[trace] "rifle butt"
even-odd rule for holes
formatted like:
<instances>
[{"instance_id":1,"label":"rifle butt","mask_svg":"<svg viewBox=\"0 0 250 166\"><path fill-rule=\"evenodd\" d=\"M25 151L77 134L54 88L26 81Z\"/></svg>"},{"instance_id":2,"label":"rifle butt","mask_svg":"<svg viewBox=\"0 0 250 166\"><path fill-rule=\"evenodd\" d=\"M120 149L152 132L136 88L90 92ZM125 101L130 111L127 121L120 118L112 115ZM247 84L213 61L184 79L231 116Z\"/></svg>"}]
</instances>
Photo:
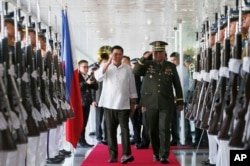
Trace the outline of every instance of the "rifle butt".
<instances>
[{"instance_id":1,"label":"rifle butt","mask_svg":"<svg viewBox=\"0 0 250 166\"><path fill-rule=\"evenodd\" d=\"M232 135L229 140L229 145L230 147L243 148L244 146L244 144L242 140L244 133L245 125L246 123L244 119L238 119L236 123L236 125L233 131Z\"/></svg>"},{"instance_id":2,"label":"rifle butt","mask_svg":"<svg viewBox=\"0 0 250 166\"><path fill-rule=\"evenodd\" d=\"M38 127L41 133L42 132L47 132L48 130L48 126L44 120L40 120L42 121L38 121Z\"/></svg>"},{"instance_id":3,"label":"rifle butt","mask_svg":"<svg viewBox=\"0 0 250 166\"><path fill-rule=\"evenodd\" d=\"M6 130L0 130L0 150L7 151L13 151L17 150L16 142L15 141L12 134L9 129L4 129Z\"/></svg>"},{"instance_id":4,"label":"rifle butt","mask_svg":"<svg viewBox=\"0 0 250 166\"><path fill-rule=\"evenodd\" d=\"M203 118L199 127L201 129L208 129L209 125L208 127L208 121L210 113L210 111L206 110L204 113L204 118Z\"/></svg>"},{"instance_id":5,"label":"rifle butt","mask_svg":"<svg viewBox=\"0 0 250 166\"><path fill-rule=\"evenodd\" d=\"M67 111L69 115L69 119L71 119L75 118L75 116L73 111L70 107L70 109L67 109Z\"/></svg>"},{"instance_id":6,"label":"rifle butt","mask_svg":"<svg viewBox=\"0 0 250 166\"><path fill-rule=\"evenodd\" d=\"M40 134L39 128L38 127L35 121L32 116L28 114L28 116L26 122L27 126L29 133L28 131L28 136L32 137L37 136L41 135Z\"/></svg>"},{"instance_id":7,"label":"rifle butt","mask_svg":"<svg viewBox=\"0 0 250 166\"><path fill-rule=\"evenodd\" d=\"M62 114L62 121L65 122L67 120L68 116L66 110L65 110L61 108L59 108L59 112L60 110Z\"/></svg>"},{"instance_id":8,"label":"rifle butt","mask_svg":"<svg viewBox=\"0 0 250 166\"><path fill-rule=\"evenodd\" d=\"M225 119L224 119L221 127L219 132L218 133L218 139L223 140L229 140L230 136L229 133L230 124L231 122L231 118L229 117L225 117Z\"/></svg>"},{"instance_id":9,"label":"rifle butt","mask_svg":"<svg viewBox=\"0 0 250 166\"><path fill-rule=\"evenodd\" d=\"M200 128L201 122L201 120L196 120L195 122L195 126L198 128Z\"/></svg>"},{"instance_id":10,"label":"rifle butt","mask_svg":"<svg viewBox=\"0 0 250 166\"><path fill-rule=\"evenodd\" d=\"M58 125L62 125L63 123L62 117L62 113L59 113L61 112L57 110L57 122L56 120L57 124Z\"/></svg>"},{"instance_id":11,"label":"rifle butt","mask_svg":"<svg viewBox=\"0 0 250 166\"><path fill-rule=\"evenodd\" d=\"M210 121L208 127L209 125L208 129L208 133L212 135L217 135L221 127L221 120L220 122L221 115L221 111L222 103L220 102L221 103L217 103L214 108L214 114L211 120Z\"/></svg>"},{"instance_id":12,"label":"rifle butt","mask_svg":"<svg viewBox=\"0 0 250 166\"><path fill-rule=\"evenodd\" d=\"M218 127L218 120L216 120L220 118L219 117L218 115L214 115L214 117L211 121L208 128L208 133L211 135L217 135L219 130Z\"/></svg>"},{"instance_id":13,"label":"rifle butt","mask_svg":"<svg viewBox=\"0 0 250 166\"><path fill-rule=\"evenodd\" d=\"M189 117L187 118L190 120L195 120L197 107L197 103L195 103Z\"/></svg>"},{"instance_id":14,"label":"rifle butt","mask_svg":"<svg viewBox=\"0 0 250 166\"><path fill-rule=\"evenodd\" d=\"M244 149L246 150L250 150L250 137L249 137L245 144Z\"/></svg>"},{"instance_id":15,"label":"rifle butt","mask_svg":"<svg viewBox=\"0 0 250 166\"><path fill-rule=\"evenodd\" d=\"M53 129L57 128L57 124L56 120L52 117L48 117L50 118L47 118L48 123L48 127L49 129Z\"/></svg>"},{"instance_id":16,"label":"rifle butt","mask_svg":"<svg viewBox=\"0 0 250 166\"><path fill-rule=\"evenodd\" d=\"M27 136L23 128L22 127L21 125L20 128L16 129L16 136L17 134L16 143L19 144L24 144L28 142Z\"/></svg>"}]
</instances>

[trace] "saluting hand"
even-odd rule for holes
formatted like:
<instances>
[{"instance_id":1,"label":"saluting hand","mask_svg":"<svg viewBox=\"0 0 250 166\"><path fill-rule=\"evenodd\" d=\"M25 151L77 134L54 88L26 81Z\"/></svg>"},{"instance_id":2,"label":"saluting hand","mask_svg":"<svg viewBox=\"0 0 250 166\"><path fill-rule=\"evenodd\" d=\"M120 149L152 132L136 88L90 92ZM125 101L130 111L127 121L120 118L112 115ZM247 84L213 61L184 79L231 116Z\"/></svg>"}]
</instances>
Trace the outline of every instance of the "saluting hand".
<instances>
[{"instance_id":1,"label":"saluting hand","mask_svg":"<svg viewBox=\"0 0 250 166\"><path fill-rule=\"evenodd\" d=\"M154 52L150 51L145 54L142 56L146 59L148 59L153 53Z\"/></svg>"},{"instance_id":2,"label":"saluting hand","mask_svg":"<svg viewBox=\"0 0 250 166\"><path fill-rule=\"evenodd\" d=\"M108 62L107 60L107 64L106 62L103 68L103 73L105 73L108 67L112 62L113 58L113 54L110 54L109 57Z\"/></svg>"},{"instance_id":3,"label":"saluting hand","mask_svg":"<svg viewBox=\"0 0 250 166\"><path fill-rule=\"evenodd\" d=\"M109 56L109 58L107 62L109 64L111 64L113 59L113 55L112 52Z\"/></svg>"}]
</instances>

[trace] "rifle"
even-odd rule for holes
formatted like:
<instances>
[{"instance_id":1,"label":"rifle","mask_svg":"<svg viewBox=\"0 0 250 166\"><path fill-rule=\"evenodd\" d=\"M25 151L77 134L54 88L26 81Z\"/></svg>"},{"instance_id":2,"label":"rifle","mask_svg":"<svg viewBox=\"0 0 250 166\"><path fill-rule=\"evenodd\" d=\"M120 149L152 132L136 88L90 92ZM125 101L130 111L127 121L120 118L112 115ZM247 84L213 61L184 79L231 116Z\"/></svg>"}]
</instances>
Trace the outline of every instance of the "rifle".
<instances>
[{"instance_id":1,"label":"rifle","mask_svg":"<svg viewBox=\"0 0 250 166\"><path fill-rule=\"evenodd\" d=\"M39 91L41 96L42 108L45 112L45 116L47 120L47 125L49 129L55 128L57 127L56 123L57 123L56 121L49 110L50 110L50 105L48 97L48 95L46 95L48 90L46 84L47 79L46 76L46 72L44 68L44 59L42 57L41 53L42 52L38 53L36 57L37 59L37 66L39 75L38 79L38 83Z\"/></svg>"},{"instance_id":2,"label":"rifle","mask_svg":"<svg viewBox=\"0 0 250 166\"><path fill-rule=\"evenodd\" d=\"M26 42L26 46L24 48L24 53L22 58L20 58L20 75L22 75L21 83L21 87L22 103L24 107L27 112L28 116L26 121L28 130L29 131L28 136L39 136L40 132L39 128L38 127L37 120L35 116L32 115L34 115L36 111L33 109L33 105L30 88L31 88L30 84L29 75L28 73L30 73L30 68L28 64L28 58L26 57L30 57L32 56L28 54L32 54L32 48L30 44L28 46L28 42ZM26 22L26 39L28 39L28 25Z\"/></svg>"},{"instance_id":3,"label":"rifle","mask_svg":"<svg viewBox=\"0 0 250 166\"><path fill-rule=\"evenodd\" d=\"M222 111L222 106L224 99L226 89L226 85L228 74L228 62L230 55L230 46L229 31L227 32L226 30L226 37L224 40L224 47L223 52L221 65L219 71L220 78L219 79L217 82L216 88L214 94L213 100L210 113L209 115L208 124L208 133L212 135L217 135L221 125L222 116L221 109Z\"/></svg>"},{"instance_id":4,"label":"rifle","mask_svg":"<svg viewBox=\"0 0 250 166\"><path fill-rule=\"evenodd\" d=\"M2 38L0 44L0 98L1 100L0 105L1 103L0 112L0 123L5 125L3 127L1 124L0 137L1 141L0 142L0 150L12 151L17 149L15 140L14 139L11 128L8 125L8 118L10 118L10 114L7 111L11 109L6 109L3 107L7 107L3 104L7 104L8 100L6 91L3 79L2 78L4 69L2 64L4 61L4 56L2 55L6 55L6 49L3 48L8 48L8 39L5 37L3 37L4 31L4 17L3 10L1 10L3 5L3 2L0 3L1 23L1 36Z\"/></svg>"},{"instance_id":5,"label":"rifle","mask_svg":"<svg viewBox=\"0 0 250 166\"><path fill-rule=\"evenodd\" d=\"M53 114L55 119L56 118L57 125L61 125L62 123L61 114L59 114L58 110L56 110L57 105L53 105L56 103L53 103L53 90L54 92L52 78L53 70L53 64L52 55L50 51L48 51L46 57L47 76L47 85L46 85L48 89L48 91L46 91L47 98L49 102L51 111L53 111L52 116Z\"/></svg>"},{"instance_id":6,"label":"rifle","mask_svg":"<svg viewBox=\"0 0 250 166\"><path fill-rule=\"evenodd\" d=\"M189 120L194 120L195 122L199 112L198 105L199 107L199 101L203 100L202 96L200 96L200 93L203 87L204 90L203 82L204 82L202 75L203 75L205 71L204 68L205 60L206 54L205 56L206 52L204 48L203 51L201 54L200 65L199 63L200 68L200 72L197 77L198 82L196 87L195 90L193 98L192 111L191 115L189 116Z\"/></svg>"},{"instance_id":7,"label":"rifle","mask_svg":"<svg viewBox=\"0 0 250 166\"><path fill-rule=\"evenodd\" d=\"M225 116L220 130L218 134L218 139L225 140L229 140L230 136L229 130L231 125L230 125L233 118L233 110L235 106L236 102L236 99L238 91L237 89L239 82L239 74L241 62L242 50L242 35L240 30L241 28L237 22L236 24L236 28L235 43L234 47L233 58L230 59L229 64L229 71L230 69L229 78L229 83L228 88L226 94L227 94L224 102L225 103L224 108ZM239 18L240 20L241 18L241 13Z\"/></svg>"},{"instance_id":8,"label":"rifle","mask_svg":"<svg viewBox=\"0 0 250 166\"><path fill-rule=\"evenodd\" d=\"M200 121L201 121L199 128L204 129L208 129L208 121L210 113L212 106L213 99L216 87L216 83L218 79L218 72L220 65L221 52L221 48L219 39L220 39L219 33L220 28L218 28L217 37L216 36L215 52L213 52L212 57L212 69L210 72L210 77L211 79L208 86L207 91L205 96L202 110L203 110ZM220 27L220 19L218 22L218 27ZM209 57L208 62L209 65L211 60Z\"/></svg>"},{"instance_id":9,"label":"rifle","mask_svg":"<svg viewBox=\"0 0 250 166\"><path fill-rule=\"evenodd\" d=\"M57 57L57 62L54 63L57 64L56 67L58 90L59 93L58 96L59 103L65 117L68 118L73 118L74 116L73 111L70 110L72 109L67 109L71 107L70 106L67 102L66 104L65 95L65 88L63 80L64 76L62 67L63 67L61 62L58 59L59 59L60 51L60 42L58 42L57 37L57 33L55 33L55 38L56 40L55 45L55 49L56 51L58 56Z\"/></svg>"},{"instance_id":10,"label":"rifle","mask_svg":"<svg viewBox=\"0 0 250 166\"><path fill-rule=\"evenodd\" d=\"M210 80L209 76L209 72L211 68L212 59L211 61L212 55L212 49L208 39L207 40L208 48L204 51L206 51L206 56L203 63L205 72L204 71L203 78L203 82L201 90L198 104L197 111L198 112L195 119L197 129L198 128L199 128L201 124L202 120L203 113L205 109L203 106L207 101L206 102L208 95L206 95L206 94ZM210 37L211 35L211 31L209 31ZM208 25L207 29L209 27Z\"/></svg>"},{"instance_id":11,"label":"rifle","mask_svg":"<svg viewBox=\"0 0 250 166\"><path fill-rule=\"evenodd\" d=\"M23 128L26 125L22 122L21 121L22 125L20 125L20 119L17 118L17 115L21 116L24 111L22 112L21 112L23 108L21 103L20 102L20 98L19 94L14 77L15 73L15 69L13 64L12 63L12 59L15 58L14 53L14 46L12 45L8 45L8 38L6 37L7 40L3 40L1 51L2 49L2 54L4 62L5 68L4 76L6 85L6 90L2 86L2 91L7 91L7 95L5 101L7 105L6 108L8 111L11 120L11 116L14 116L15 120L12 119L12 123L14 123L18 124L14 129L13 133L15 138L16 143L20 144L27 143L27 139L26 134ZM15 109L15 106L19 106L20 110L19 111ZM14 25L17 25L16 21ZM7 8L7 3L6 6Z\"/></svg>"},{"instance_id":12,"label":"rifle","mask_svg":"<svg viewBox=\"0 0 250 166\"><path fill-rule=\"evenodd\" d=\"M60 92L61 105L62 109L65 109L67 113L67 117L70 119L75 117L74 114L74 113L71 108L69 104L66 100L66 94L65 89L64 76L62 66L63 68L62 63L61 61L59 64L59 76L60 74L59 78L60 90L61 94Z\"/></svg>"},{"instance_id":13,"label":"rifle","mask_svg":"<svg viewBox=\"0 0 250 166\"><path fill-rule=\"evenodd\" d=\"M17 58L21 56L21 45L20 40L18 40L17 22L16 15L17 17L16 10L15 8L15 17L14 21L15 27L15 47L9 46L10 50L8 54L4 54L3 56L6 56L6 72L5 72L7 80L7 90L10 106L12 111L13 110L19 117L20 123L21 123L20 127L16 130L16 142L19 144L27 143L28 141L27 136L26 136L28 132L27 130L27 126L25 121L27 116L27 114L22 104L22 100L20 96L20 92L17 87L16 81L14 77L16 76L15 71L15 65L17 64L12 64L12 58L15 58L14 62L17 62Z\"/></svg>"},{"instance_id":14,"label":"rifle","mask_svg":"<svg viewBox=\"0 0 250 166\"><path fill-rule=\"evenodd\" d=\"M60 114L62 120L64 123L67 119L67 114L65 109L62 109L60 99L59 101L60 94L60 90L61 90L59 82L59 75L60 77L59 71L59 67L58 56L56 55L54 55L54 63L55 67L54 76L55 79L53 83L54 90L53 95L53 100L57 106L58 111Z\"/></svg>"},{"instance_id":15,"label":"rifle","mask_svg":"<svg viewBox=\"0 0 250 166\"><path fill-rule=\"evenodd\" d=\"M193 109L196 101L197 95L199 93L201 84L201 80L199 80L199 79L200 65L199 65L201 57L201 49L199 50L196 56L195 72L194 75L194 83L192 89L193 89L189 96L188 102L192 101L191 102L188 107L188 111L186 113L185 118L191 120L193 120L193 113L195 110Z\"/></svg>"},{"instance_id":16,"label":"rifle","mask_svg":"<svg viewBox=\"0 0 250 166\"><path fill-rule=\"evenodd\" d=\"M60 92L61 105L62 109L65 109L67 113L67 117L70 118L70 119L75 117L74 114L73 110L71 109L70 105L66 100L65 84L64 80L63 67L62 62L60 62L59 65L59 72L60 76L59 79L60 87L61 91L60 89L61 94Z\"/></svg>"},{"instance_id":17,"label":"rifle","mask_svg":"<svg viewBox=\"0 0 250 166\"><path fill-rule=\"evenodd\" d=\"M32 100L33 106L35 108L33 108L37 113L38 116L40 116L38 121L37 121L40 132L47 132L48 129L45 121L44 118L41 113L42 113L42 104L40 96L38 89L37 82L38 74L35 65L35 60L34 55L36 55L40 53L36 46L36 52L34 53L32 48L30 44L27 48L27 58L28 66L30 81L30 88ZM37 29L36 32L37 34ZM38 115L39 114L41 115Z\"/></svg>"},{"instance_id":18,"label":"rifle","mask_svg":"<svg viewBox=\"0 0 250 166\"><path fill-rule=\"evenodd\" d=\"M197 51L196 59L196 63L193 65L194 67L192 75L193 77L193 84L189 91L188 90L187 98L187 102L186 106L184 110L185 117L187 120L191 116L193 103L194 91L196 87L197 81L197 75L199 70L198 67L199 67L198 63L200 59L200 55L201 49L200 47ZM199 39L199 32L196 32L196 41L200 40Z\"/></svg>"},{"instance_id":19,"label":"rifle","mask_svg":"<svg viewBox=\"0 0 250 166\"><path fill-rule=\"evenodd\" d=\"M211 86L214 85L209 82L211 82L209 76L209 72L211 68L212 58L212 49L210 48L208 48L208 54L206 62L207 66L206 67L206 73L204 79L204 84L203 82L204 87L201 93L201 96L205 96L204 97L199 106L200 112L198 116L197 117L196 127L199 128L201 128L202 123L204 123L203 120L205 116L205 112L207 112L207 108L208 110L210 106L211 108L211 104L209 102L212 96L211 91L213 87Z\"/></svg>"},{"instance_id":20,"label":"rifle","mask_svg":"<svg viewBox=\"0 0 250 166\"><path fill-rule=\"evenodd\" d=\"M1 96L0 96L3 100L5 104L4 107L2 104L0 110L0 114L1 124L4 124L4 126L1 125L0 136L1 141L0 142L0 150L12 151L17 149L16 143L14 137L15 137L13 133L14 131L13 126L12 126L10 127L9 123L6 121L10 121L12 125L14 125L14 122L12 118L11 117L11 111L8 97L4 83L3 79L2 79L4 67L0 62L0 91ZM2 50L1 51L2 53Z\"/></svg>"},{"instance_id":21,"label":"rifle","mask_svg":"<svg viewBox=\"0 0 250 166\"><path fill-rule=\"evenodd\" d=\"M244 59L243 67L243 70L246 71L241 81L240 89L237 96L236 104L233 111L234 115L235 118L231 121L236 125L234 126L232 134L229 140L229 146L234 147L244 148L244 141L248 139L246 139L248 128L248 126L246 124L245 117L247 113L249 105L250 93L250 74L249 67L250 69L249 62L249 56L250 58L249 51L250 46L249 41L249 37L247 42L246 43L246 48L245 46L247 58L246 56Z\"/></svg>"},{"instance_id":22,"label":"rifle","mask_svg":"<svg viewBox=\"0 0 250 166\"><path fill-rule=\"evenodd\" d=\"M56 54L54 57L54 62L56 70L55 71L56 77L55 84L54 84L56 92L55 96L58 103L60 105L59 110L61 110L63 116L63 120L66 121L69 116L69 115L65 108L63 108L61 104L62 104L62 101L60 100L61 94L61 90L63 89L59 86L61 86L59 79L60 79L60 75L59 71L60 66L59 66L60 64L58 60L58 56Z\"/></svg>"}]
</instances>

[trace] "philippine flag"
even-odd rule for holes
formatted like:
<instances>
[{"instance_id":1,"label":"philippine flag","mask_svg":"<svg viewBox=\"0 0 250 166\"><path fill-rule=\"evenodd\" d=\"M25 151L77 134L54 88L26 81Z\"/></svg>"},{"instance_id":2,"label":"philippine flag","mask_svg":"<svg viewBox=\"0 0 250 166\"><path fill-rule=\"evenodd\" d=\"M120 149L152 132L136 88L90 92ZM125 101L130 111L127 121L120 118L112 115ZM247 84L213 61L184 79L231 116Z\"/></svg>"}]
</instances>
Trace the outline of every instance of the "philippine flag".
<instances>
[{"instance_id":1,"label":"philippine flag","mask_svg":"<svg viewBox=\"0 0 250 166\"><path fill-rule=\"evenodd\" d=\"M62 62L63 62L66 79L66 99L70 104L74 112L75 118L71 119L68 119L66 123L66 140L70 142L73 146L75 148L76 148L83 126L83 114L81 101L80 88L79 82L78 69L74 70L73 60L71 46L70 34L68 21L67 16L67 12L66 10L62 10L62 44L61 42L62 48Z\"/></svg>"}]
</instances>

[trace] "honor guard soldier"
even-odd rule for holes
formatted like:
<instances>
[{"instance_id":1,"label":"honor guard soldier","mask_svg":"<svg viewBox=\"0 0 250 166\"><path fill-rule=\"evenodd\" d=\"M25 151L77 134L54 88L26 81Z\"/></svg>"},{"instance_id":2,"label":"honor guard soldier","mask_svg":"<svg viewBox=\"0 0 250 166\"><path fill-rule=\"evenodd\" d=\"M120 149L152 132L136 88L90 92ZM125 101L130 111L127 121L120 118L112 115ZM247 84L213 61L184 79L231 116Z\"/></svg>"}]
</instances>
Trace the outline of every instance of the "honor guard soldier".
<instances>
[{"instance_id":1,"label":"honor guard soldier","mask_svg":"<svg viewBox=\"0 0 250 166\"><path fill-rule=\"evenodd\" d=\"M144 110L147 115L148 130L151 143L153 151L153 161L159 161L163 164L169 163L168 159L170 148L170 129L172 118L175 109L175 100L176 102L178 112L179 111L183 110L183 96L182 89L179 77L177 72L176 67L173 63L166 61L165 52L165 46L169 44L163 41L156 41L149 44L153 46L153 51L146 53L143 57L139 59L133 70L135 74L140 76L144 76L142 88L141 93L141 106L145 108ZM153 60L148 60L152 53L153 55ZM176 98L174 96L173 90L175 90Z\"/></svg>"}]
</instances>

